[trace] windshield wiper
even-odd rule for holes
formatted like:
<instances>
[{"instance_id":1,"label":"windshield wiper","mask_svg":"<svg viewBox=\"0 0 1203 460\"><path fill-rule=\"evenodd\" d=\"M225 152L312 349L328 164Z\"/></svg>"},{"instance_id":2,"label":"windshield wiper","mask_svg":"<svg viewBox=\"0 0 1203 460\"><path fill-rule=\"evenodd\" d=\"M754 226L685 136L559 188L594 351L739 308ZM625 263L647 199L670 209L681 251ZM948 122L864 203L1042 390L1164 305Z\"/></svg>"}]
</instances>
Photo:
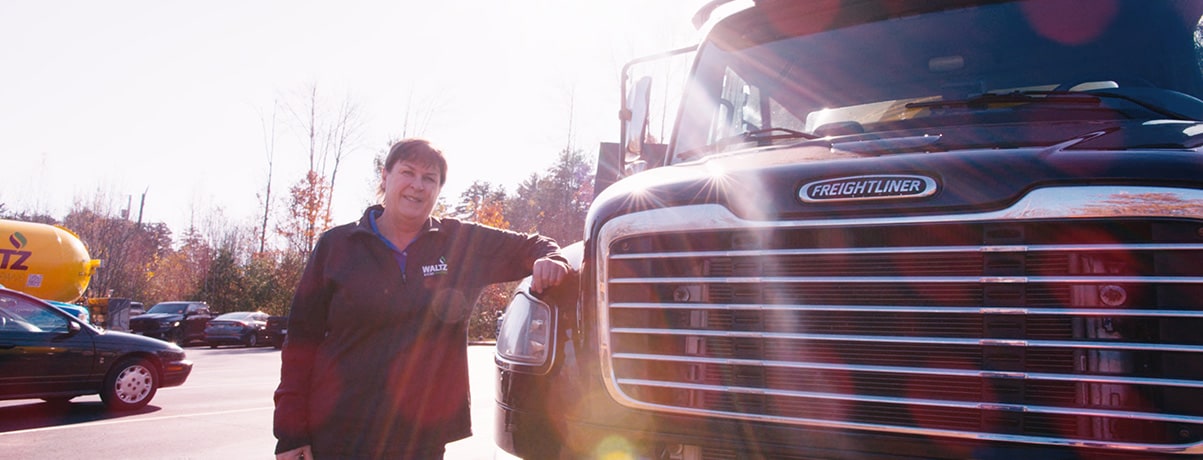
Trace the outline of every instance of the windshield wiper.
<instances>
[{"instance_id":1,"label":"windshield wiper","mask_svg":"<svg viewBox=\"0 0 1203 460\"><path fill-rule=\"evenodd\" d=\"M1173 119L1188 120L1193 118L1134 97L1103 91L1018 91L1007 93L987 93L964 99L913 102L907 104L905 108L947 108L962 107L972 109L986 109L995 104L1056 104L1063 105L1070 104L1099 105L1103 99L1110 99L1126 101L1159 115Z\"/></svg>"},{"instance_id":2,"label":"windshield wiper","mask_svg":"<svg viewBox=\"0 0 1203 460\"><path fill-rule=\"evenodd\" d=\"M717 149L733 144L739 143L754 142L761 146L768 145L776 141L786 139L804 139L811 140L820 138L820 136L786 128L771 127L747 131L722 138L716 141L713 146Z\"/></svg>"},{"instance_id":3,"label":"windshield wiper","mask_svg":"<svg viewBox=\"0 0 1203 460\"><path fill-rule=\"evenodd\" d=\"M1101 98L1093 94L1077 92L1027 91L1000 94L994 93L987 93L964 99L939 100L915 102L906 104L906 109L925 108L946 108L961 107L973 109L985 109L996 104L1020 104L1037 103L1060 104L1080 104L1097 105L1101 102Z\"/></svg>"},{"instance_id":4,"label":"windshield wiper","mask_svg":"<svg viewBox=\"0 0 1203 460\"><path fill-rule=\"evenodd\" d=\"M755 142L760 146L765 146L779 140L790 139L799 139L812 140L823 138L817 135L786 128L772 127L743 132L719 139L711 144L684 152L678 155L683 160L693 160L712 153L718 152L730 145L741 143Z\"/></svg>"},{"instance_id":5,"label":"windshield wiper","mask_svg":"<svg viewBox=\"0 0 1203 460\"><path fill-rule=\"evenodd\" d=\"M768 128L749 131L742 134L747 141L761 141L768 142L785 139L807 139L809 140L818 139L820 136L786 128L772 127Z\"/></svg>"}]
</instances>

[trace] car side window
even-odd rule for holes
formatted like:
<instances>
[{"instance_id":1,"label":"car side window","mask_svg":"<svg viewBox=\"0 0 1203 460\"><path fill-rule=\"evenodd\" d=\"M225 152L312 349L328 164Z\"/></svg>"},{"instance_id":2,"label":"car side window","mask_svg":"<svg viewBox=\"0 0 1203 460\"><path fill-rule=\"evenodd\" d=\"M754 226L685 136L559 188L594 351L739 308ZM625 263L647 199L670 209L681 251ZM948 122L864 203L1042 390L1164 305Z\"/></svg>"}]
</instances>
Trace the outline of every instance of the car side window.
<instances>
[{"instance_id":1,"label":"car side window","mask_svg":"<svg viewBox=\"0 0 1203 460\"><path fill-rule=\"evenodd\" d=\"M26 321L16 313L16 299L6 296L0 297L0 332L17 331L29 331L26 325Z\"/></svg>"},{"instance_id":2,"label":"car side window","mask_svg":"<svg viewBox=\"0 0 1203 460\"><path fill-rule=\"evenodd\" d=\"M5 331L62 333L69 331L69 320L54 312L51 307L35 303L19 297L3 296L0 300L0 330Z\"/></svg>"}]
</instances>

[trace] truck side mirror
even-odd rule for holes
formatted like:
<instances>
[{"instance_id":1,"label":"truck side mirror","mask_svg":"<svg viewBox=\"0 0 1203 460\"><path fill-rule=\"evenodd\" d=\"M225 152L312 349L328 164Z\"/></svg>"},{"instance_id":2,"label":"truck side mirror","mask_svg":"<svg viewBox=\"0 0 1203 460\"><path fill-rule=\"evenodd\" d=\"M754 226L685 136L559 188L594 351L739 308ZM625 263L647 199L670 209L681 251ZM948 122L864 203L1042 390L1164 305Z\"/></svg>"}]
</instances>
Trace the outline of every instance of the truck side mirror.
<instances>
[{"instance_id":1,"label":"truck side mirror","mask_svg":"<svg viewBox=\"0 0 1203 460\"><path fill-rule=\"evenodd\" d=\"M648 76L641 77L634 86L628 89L628 83L632 66L694 52L698 49L696 45L686 47L636 58L625 64L622 69L620 91L621 107L619 112L620 126L620 134L618 142L602 142L600 146L594 188L595 197L608 187L622 178L647 169L649 165L656 166L663 164L667 149L667 144L647 143L652 78ZM717 5L728 0L716 0Z\"/></svg>"},{"instance_id":2,"label":"truck side mirror","mask_svg":"<svg viewBox=\"0 0 1203 460\"><path fill-rule=\"evenodd\" d=\"M619 143L602 142L600 147L594 189L595 197L610 185L622 178L646 169L647 164L643 157L644 153L650 103L651 78L644 76L624 96L621 110L619 114L621 131Z\"/></svg>"},{"instance_id":3,"label":"truck side mirror","mask_svg":"<svg viewBox=\"0 0 1203 460\"><path fill-rule=\"evenodd\" d=\"M623 147L624 163L630 164L640 161L646 137L649 117L651 77L646 76L639 79L627 95L626 111L624 112L625 118L623 129Z\"/></svg>"}]
</instances>

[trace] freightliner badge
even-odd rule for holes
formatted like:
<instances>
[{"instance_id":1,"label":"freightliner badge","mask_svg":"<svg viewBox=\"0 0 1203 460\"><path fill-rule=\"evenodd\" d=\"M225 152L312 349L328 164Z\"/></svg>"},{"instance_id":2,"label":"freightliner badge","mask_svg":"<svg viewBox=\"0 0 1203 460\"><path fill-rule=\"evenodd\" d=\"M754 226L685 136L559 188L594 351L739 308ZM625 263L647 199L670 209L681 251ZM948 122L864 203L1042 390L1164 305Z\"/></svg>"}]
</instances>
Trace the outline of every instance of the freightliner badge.
<instances>
[{"instance_id":1,"label":"freightliner badge","mask_svg":"<svg viewBox=\"0 0 1203 460\"><path fill-rule=\"evenodd\" d=\"M922 197L931 196L937 191L937 182L930 177L915 175L866 175L829 179L808 183L799 189L798 196L801 201L811 203Z\"/></svg>"}]
</instances>

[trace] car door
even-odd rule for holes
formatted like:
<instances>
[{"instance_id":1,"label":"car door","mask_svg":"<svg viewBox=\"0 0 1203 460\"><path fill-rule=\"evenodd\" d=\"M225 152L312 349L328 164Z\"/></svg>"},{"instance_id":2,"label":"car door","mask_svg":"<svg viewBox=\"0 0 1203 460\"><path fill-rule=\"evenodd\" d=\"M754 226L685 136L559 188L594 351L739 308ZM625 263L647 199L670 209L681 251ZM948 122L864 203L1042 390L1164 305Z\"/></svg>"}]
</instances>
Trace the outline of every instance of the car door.
<instances>
[{"instance_id":1,"label":"car door","mask_svg":"<svg viewBox=\"0 0 1203 460\"><path fill-rule=\"evenodd\" d=\"M64 313L35 299L0 291L0 393L6 396L27 395L33 396L90 389L94 392L99 378L92 375L95 355L91 330L82 326Z\"/></svg>"}]
</instances>

